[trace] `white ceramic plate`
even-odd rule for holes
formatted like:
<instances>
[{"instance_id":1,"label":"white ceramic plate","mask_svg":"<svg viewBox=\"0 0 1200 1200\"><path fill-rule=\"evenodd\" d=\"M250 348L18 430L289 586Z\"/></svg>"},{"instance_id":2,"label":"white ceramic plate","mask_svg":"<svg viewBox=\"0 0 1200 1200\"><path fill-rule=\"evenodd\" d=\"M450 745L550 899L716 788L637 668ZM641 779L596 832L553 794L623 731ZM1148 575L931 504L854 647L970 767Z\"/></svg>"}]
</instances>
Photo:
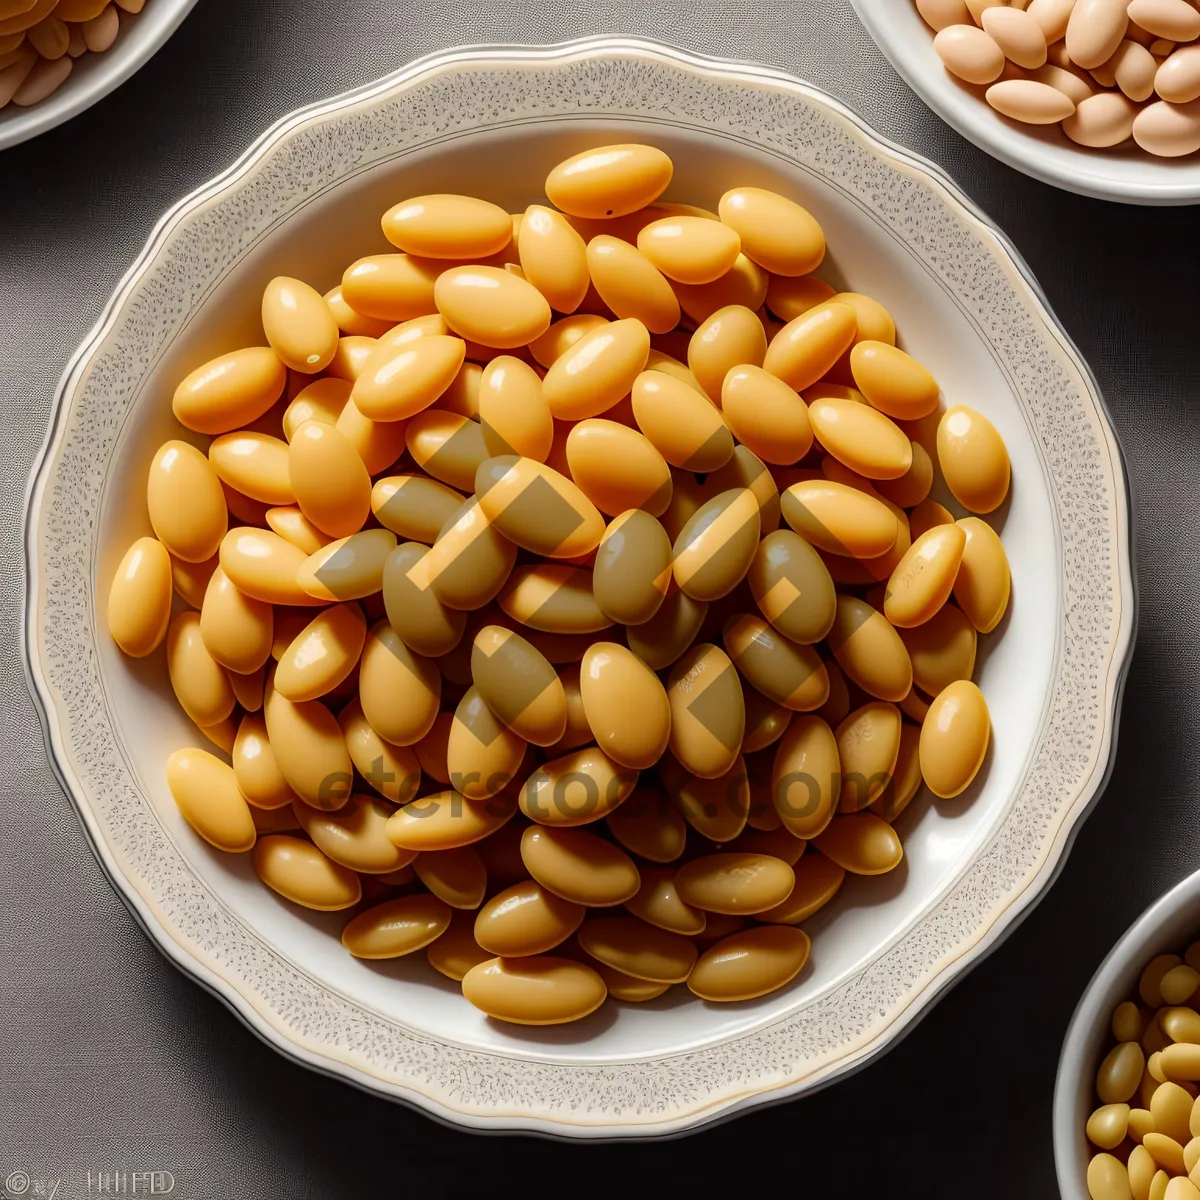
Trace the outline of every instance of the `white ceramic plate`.
<instances>
[{"instance_id":1,"label":"white ceramic plate","mask_svg":"<svg viewBox=\"0 0 1200 1200\"><path fill-rule=\"evenodd\" d=\"M157 52L188 14L197 0L149 0L139 14L120 13L121 29L112 47L103 53L89 53L76 60L68 78L56 92L42 103L26 108L10 104L0 111L0 150L27 140L68 120L97 102L126 80Z\"/></svg>"},{"instance_id":2,"label":"white ceramic plate","mask_svg":"<svg viewBox=\"0 0 1200 1200\"><path fill-rule=\"evenodd\" d=\"M898 73L940 117L978 147L1023 173L1069 191L1119 202L1150 205L1193 204L1200 198L1200 156L1165 160L1147 154L1131 142L1111 150L1094 150L1075 145L1055 126L1038 128L1002 117L983 100L980 89L966 85L947 72L933 48L933 31L923 22L912 0L851 0L861 21Z\"/></svg>"},{"instance_id":3,"label":"white ceramic plate","mask_svg":"<svg viewBox=\"0 0 1200 1200\"><path fill-rule=\"evenodd\" d=\"M1065 1035L1057 1072L1053 1106L1053 1131L1056 1169L1061 1194L1065 1197L1087 1197L1086 1170L1092 1152L1084 1133L1087 1118L1100 1103L1095 1098L1095 1077L1102 1058L1112 1043L1111 1014L1119 1003L1134 996L1142 970L1151 959L1160 953L1179 953L1200 935L1200 871L1185 878L1146 909L1116 943L1090 981L1081 998Z\"/></svg>"},{"instance_id":4,"label":"white ceramic plate","mask_svg":"<svg viewBox=\"0 0 1200 1200\"><path fill-rule=\"evenodd\" d=\"M1120 456L1093 381L1010 245L935 168L880 140L831 98L772 70L707 60L652 44L601 39L548 48L475 48L435 56L378 83L284 119L224 174L166 215L67 373L30 497L28 655L54 761L116 886L171 958L227 1000L260 1034L304 1062L467 1125L589 1137L670 1134L760 1103L806 1092L861 1064L899 1035L945 985L993 944L1049 881L1109 764L1134 615L1126 492ZM989 639L980 677L995 720L994 746L980 782L955 803L916 802L900 821L907 862L886 878L856 879L812 922L813 960L793 985L756 1003L706 1005L681 988L649 1006L609 1005L587 1023L532 1031L489 1022L421 960L372 965L347 957L336 939L341 920L291 908L257 882L246 859L212 853L180 819L162 778L167 753L198 738L172 700L161 661L128 662L106 637L105 606L110 574L131 539L147 531L143 478L154 447L176 435L167 398L184 372L219 351L260 340L259 298L266 279L286 271L327 289L354 257L384 247L378 214L402 195L465 189L518 209L537 197L547 169L567 154L598 142L639 139L658 143L677 163L670 195L711 206L733 182L771 186L802 198L824 225L831 249L822 273L875 295L898 315L903 343L938 375L949 398L974 404L997 424L1013 457L1013 496L999 517L1013 570L1013 600L1003 639Z\"/></svg>"}]
</instances>

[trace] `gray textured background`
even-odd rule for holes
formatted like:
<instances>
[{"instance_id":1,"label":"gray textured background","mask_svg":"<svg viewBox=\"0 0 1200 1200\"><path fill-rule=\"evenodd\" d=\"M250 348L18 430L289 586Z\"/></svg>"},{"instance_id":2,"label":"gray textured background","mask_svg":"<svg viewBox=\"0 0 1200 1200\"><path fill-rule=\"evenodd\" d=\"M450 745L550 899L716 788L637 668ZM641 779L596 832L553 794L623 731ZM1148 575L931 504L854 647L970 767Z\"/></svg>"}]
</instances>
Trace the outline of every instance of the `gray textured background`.
<instances>
[{"instance_id":1,"label":"gray textured background","mask_svg":"<svg viewBox=\"0 0 1200 1200\"><path fill-rule=\"evenodd\" d=\"M1057 1048L1079 991L1113 940L1150 900L1197 865L1197 572L1193 520L1200 488L1193 390L1200 370L1194 211L1123 208L1059 193L989 160L929 114L876 52L845 0L658 0L551 5L542 0L446 4L397 0L203 0L159 55L113 95L67 125L0 155L0 548L0 1130L0 1188L11 1171L62 1183L58 1197L85 1195L88 1170L170 1169L178 1197L365 1197L508 1180L563 1185L583 1172L608 1187L712 1187L723 1172L749 1189L773 1166L795 1188L839 1182L837 1195L1054 1196L1049 1116ZM555 41L595 33L645 34L701 51L766 62L805 77L847 101L884 134L937 160L1016 241L1102 385L1126 451L1134 495L1141 606L1140 640L1128 683L1117 768L1054 889L1004 946L962 982L900 1046L864 1073L808 1100L750 1116L682 1143L580 1148L513 1139L479 1140L300 1069L268 1050L215 1000L168 966L137 928L89 853L76 816L51 775L19 661L23 489L61 371L162 211L228 164L265 128L295 107L365 82L429 52L462 43Z\"/></svg>"}]
</instances>

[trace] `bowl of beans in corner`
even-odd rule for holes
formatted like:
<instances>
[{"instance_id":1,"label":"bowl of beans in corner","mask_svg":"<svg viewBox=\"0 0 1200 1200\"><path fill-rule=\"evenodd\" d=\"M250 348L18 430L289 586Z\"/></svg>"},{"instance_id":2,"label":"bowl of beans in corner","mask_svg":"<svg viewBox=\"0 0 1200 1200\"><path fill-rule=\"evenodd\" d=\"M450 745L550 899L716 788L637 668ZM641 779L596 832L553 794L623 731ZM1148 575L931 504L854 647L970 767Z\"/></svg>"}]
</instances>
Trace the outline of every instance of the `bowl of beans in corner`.
<instances>
[{"instance_id":1,"label":"bowl of beans in corner","mask_svg":"<svg viewBox=\"0 0 1200 1200\"><path fill-rule=\"evenodd\" d=\"M1200 970L1200 874L1193 874L1176 885L1142 914L1115 945L1088 984L1066 1032L1057 1073L1053 1112L1056 1165L1061 1194L1104 1200L1192 1200L1200 1193Z\"/></svg>"},{"instance_id":2,"label":"bowl of beans in corner","mask_svg":"<svg viewBox=\"0 0 1200 1200\"><path fill-rule=\"evenodd\" d=\"M166 41L191 10L193 0L0 0L0 149L23 142L70 119L104 97L142 66Z\"/></svg>"},{"instance_id":3,"label":"bowl of beans in corner","mask_svg":"<svg viewBox=\"0 0 1200 1200\"><path fill-rule=\"evenodd\" d=\"M290 1055L468 1126L595 1138L673 1133L814 1087L880 1052L937 989L979 957L1039 892L1105 773L1133 618L1124 476L1096 387L1006 240L929 165L884 145L834 101L792 79L638 42L447 54L283 122L253 155L180 206L146 249L69 373L31 503L30 664L58 766L106 867L157 943Z\"/></svg>"},{"instance_id":4,"label":"bowl of beans in corner","mask_svg":"<svg viewBox=\"0 0 1200 1200\"><path fill-rule=\"evenodd\" d=\"M1191 204L1200 196L1200 10L1186 0L852 0L859 17L898 73L941 118L980 148L1018 170L1057 187L1095 197L1136 204Z\"/></svg>"}]
</instances>

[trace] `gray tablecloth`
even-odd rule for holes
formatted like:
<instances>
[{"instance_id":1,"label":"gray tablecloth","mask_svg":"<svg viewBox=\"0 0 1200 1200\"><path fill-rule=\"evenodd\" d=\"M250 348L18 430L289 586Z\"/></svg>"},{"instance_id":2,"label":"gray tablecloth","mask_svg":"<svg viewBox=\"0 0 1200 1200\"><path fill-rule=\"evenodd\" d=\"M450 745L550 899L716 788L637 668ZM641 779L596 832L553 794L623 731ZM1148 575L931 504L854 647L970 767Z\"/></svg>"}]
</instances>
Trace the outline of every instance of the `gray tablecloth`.
<instances>
[{"instance_id":1,"label":"gray tablecloth","mask_svg":"<svg viewBox=\"0 0 1200 1200\"><path fill-rule=\"evenodd\" d=\"M898 80L842 0L599 0L571 6L531 0L437 4L422 0L201 0L173 39L128 83L78 119L0 156L0 642L0 1179L29 1180L28 1195L84 1196L107 1173L169 1170L183 1200L440 1194L451 1181L560 1187L587 1177L608 1187L713 1188L725 1172L751 1195L776 1171L790 1188L837 1187L836 1195L1037 1197L1054 1195L1049 1116L1057 1048L1079 991L1114 939L1151 899L1198 864L1197 640L1200 635L1200 559L1195 536L1200 438L1193 393L1200 374L1194 211L1125 208L1058 193L997 164L944 127ZM370 80L429 52L462 43L555 41L600 32L647 35L705 52L762 61L805 77L847 101L884 134L937 160L1013 236L1102 385L1124 443L1134 494L1141 605L1140 643L1126 693L1117 768L1055 887L1019 930L881 1062L817 1097L740 1119L685 1143L583 1149L507 1138L480 1141L285 1062L157 954L107 884L49 767L19 660L23 565L20 535L25 483L61 371L162 211L227 165L262 131L293 108Z\"/></svg>"}]
</instances>

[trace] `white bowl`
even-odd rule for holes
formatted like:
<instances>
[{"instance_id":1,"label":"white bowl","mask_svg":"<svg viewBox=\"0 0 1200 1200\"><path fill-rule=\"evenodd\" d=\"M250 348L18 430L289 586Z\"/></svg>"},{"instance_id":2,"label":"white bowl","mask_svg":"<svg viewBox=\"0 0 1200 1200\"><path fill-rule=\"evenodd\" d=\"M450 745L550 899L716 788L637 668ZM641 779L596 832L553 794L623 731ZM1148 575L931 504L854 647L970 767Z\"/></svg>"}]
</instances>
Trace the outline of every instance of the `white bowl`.
<instances>
[{"instance_id":1,"label":"white bowl","mask_svg":"<svg viewBox=\"0 0 1200 1200\"><path fill-rule=\"evenodd\" d=\"M1010 245L934 167L882 142L834 100L776 71L708 60L644 42L601 39L548 48L476 48L435 56L378 83L284 119L227 172L168 212L69 369L33 487L29 520L28 654L55 762L112 880L162 948L281 1049L310 1064L467 1125L589 1137L670 1134L765 1101L806 1092L861 1064L905 1030L941 988L989 949L1047 884L1108 768L1134 616L1127 501L1120 455L1093 381ZM757 1002L708 1006L682 988L647 1006L608 1005L590 1021L545 1031L491 1023L421 961L371 965L349 958L338 943L339 918L297 911L258 884L246 859L212 853L182 821L162 778L167 753L198 738L173 701L160 659L132 663L117 652L104 628L108 580L128 542L147 531L143 478L154 447L177 431L167 401L177 379L214 353L260 339L259 295L273 274L296 273L327 289L355 256L384 248L378 214L404 194L463 189L523 208L557 159L591 144L634 139L651 140L673 154L677 172L669 195L710 206L733 181L779 188L802 198L825 226L831 250L822 273L875 295L898 315L903 343L939 376L949 400L966 399L996 422L1013 457L1013 496L999 516L1013 571L1013 601L1002 638L988 639L980 678L995 720L994 746L980 781L956 802L916 801L898 823L908 847L905 865L887 877L851 880L837 901L811 921L813 960L793 985Z\"/></svg>"},{"instance_id":2,"label":"white bowl","mask_svg":"<svg viewBox=\"0 0 1200 1200\"><path fill-rule=\"evenodd\" d=\"M1180 159L1162 159L1142 152L1133 142L1111 150L1093 150L1073 144L1057 126L1037 127L1006 119L990 107L982 97L982 89L968 86L946 71L933 47L933 32L920 17L912 0L851 0L861 21L898 73L939 116L975 145L1021 172L1060 188L1092 197L1145 205L1175 205L1195 203L1200 197L1200 155Z\"/></svg>"},{"instance_id":3,"label":"white bowl","mask_svg":"<svg viewBox=\"0 0 1200 1200\"><path fill-rule=\"evenodd\" d=\"M197 0L149 0L139 14L120 13L121 28L115 43L104 53L89 53L76 60L68 78L54 94L39 104L26 108L10 104L0 110L0 150L32 138L68 120L97 102L127 79L157 52L195 4Z\"/></svg>"},{"instance_id":4,"label":"white bowl","mask_svg":"<svg viewBox=\"0 0 1200 1200\"><path fill-rule=\"evenodd\" d=\"M1064 1039L1057 1072L1053 1106L1053 1134L1056 1170L1061 1193L1064 1198L1087 1197L1086 1168L1094 1149L1089 1147L1084 1131L1087 1118L1099 1103L1095 1098L1095 1076L1103 1057L1112 1043L1111 1015L1118 1004L1135 996L1138 980L1145 965L1157 954L1180 951L1200 936L1200 870L1182 880L1143 912L1113 947L1088 984L1073 1015Z\"/></svg>"}]
</instances>

